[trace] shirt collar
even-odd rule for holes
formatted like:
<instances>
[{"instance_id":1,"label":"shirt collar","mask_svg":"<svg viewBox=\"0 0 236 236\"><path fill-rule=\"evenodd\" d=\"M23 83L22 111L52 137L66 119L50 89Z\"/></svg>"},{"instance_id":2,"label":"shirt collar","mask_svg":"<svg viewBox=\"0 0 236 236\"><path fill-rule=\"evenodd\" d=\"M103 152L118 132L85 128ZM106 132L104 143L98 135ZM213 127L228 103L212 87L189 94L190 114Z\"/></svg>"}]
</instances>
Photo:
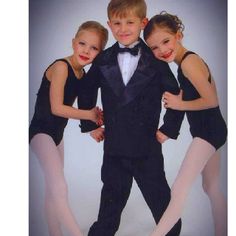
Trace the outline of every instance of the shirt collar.
<instances>
[{"instance_id":1,"label":"shirt collar","mask_svg":"<svg viewBox=\"0 0 236 236\"><path fill-rule=\"evenodd\" d=\"M136 46L140 41L139 40L135 42L128 46L128 48L132 48ZM125 46L118 42L120 48L124 48L127 46Z\"/></svg>"}]
</instances>

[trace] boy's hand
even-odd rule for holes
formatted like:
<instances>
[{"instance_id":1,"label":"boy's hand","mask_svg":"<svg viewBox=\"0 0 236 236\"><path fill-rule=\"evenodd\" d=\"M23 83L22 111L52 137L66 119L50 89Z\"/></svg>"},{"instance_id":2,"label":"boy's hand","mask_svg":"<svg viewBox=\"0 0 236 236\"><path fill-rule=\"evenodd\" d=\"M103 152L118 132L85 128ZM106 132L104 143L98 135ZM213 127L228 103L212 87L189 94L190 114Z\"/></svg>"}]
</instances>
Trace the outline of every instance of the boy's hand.
<instances>
[{"instance_id":1,"label":"boy's hand","mask_svg":"<svg viewBox=\"0 0 236 236\"><path fill-rule=\"evenodd\" d=\"M169 140L169 137L165 135L165 134L158 130L157 129L156 136L157 141L161 143L161 144L164 143L168 138Z\"/></svg>"},{"instance_id":2,"label":"boy's hand","mask_svg":"<svg viewBox=\"0 0 236 236\"><path fill-rule=\"evenodd\" d=\"M100 127L90 132L90 136L95 140L98 142L103 141L104 139L104 128Z\"/></svg>"}]
</instances>

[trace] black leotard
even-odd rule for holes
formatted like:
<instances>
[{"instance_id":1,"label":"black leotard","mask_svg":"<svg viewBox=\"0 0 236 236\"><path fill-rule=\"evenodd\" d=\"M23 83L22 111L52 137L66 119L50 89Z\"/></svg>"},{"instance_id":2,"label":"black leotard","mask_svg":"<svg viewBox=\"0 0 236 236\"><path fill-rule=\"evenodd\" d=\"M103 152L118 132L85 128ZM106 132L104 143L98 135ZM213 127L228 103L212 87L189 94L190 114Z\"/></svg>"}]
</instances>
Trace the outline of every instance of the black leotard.
<instances>
[{"instance_id":1,"label":"black leotard","mask_svg":"<svg viewBox=\"0 0 236 236\"><path fill-rule=\"evenodd\" d=\"M50 135L54 141L57 146L60 143L63 137L64 129L67 124L68 120L67 118L60 117L52 114L51 109L49 95L50 86L50 82L46 76L46 70L44 73L40 87L38 92L37 97L34 114L29 128L29 140L30 142L34 135L40 133L44 133ZM79 93L79 88L80 80L76 77L72 68L68 61L64 59L58 59L51 64L47 69L56 62L58 61L62 61L66 63L68 67L68 76L65 84L64 91L64 104L67 105L72 106Z\"/></svg>"},{"instance_id":2,"label":"black leotard","mask_svg":"<svg viewBox=\"0 0 236 236\"><path fill-rule=\"evenodd\" d=\"M199 137L205 140L215 147L217 151L225 142L227 137L227 129L226 124L221 114L219 107L210 108L210 109L194 111L186 111L188 121L190 125L190 131L193 137ZM200 94L198 92L192 84L189 79L184 76L181 67L181 63L187 56L191 54L195 54L194 52L188 51L184 55L180 64L178 68L178 79L180 86L183 91L183 100L188 101L194 100L200 98ZM208 80L211 84L211 76L210 74Z\"/></svg>"}]
</instances>

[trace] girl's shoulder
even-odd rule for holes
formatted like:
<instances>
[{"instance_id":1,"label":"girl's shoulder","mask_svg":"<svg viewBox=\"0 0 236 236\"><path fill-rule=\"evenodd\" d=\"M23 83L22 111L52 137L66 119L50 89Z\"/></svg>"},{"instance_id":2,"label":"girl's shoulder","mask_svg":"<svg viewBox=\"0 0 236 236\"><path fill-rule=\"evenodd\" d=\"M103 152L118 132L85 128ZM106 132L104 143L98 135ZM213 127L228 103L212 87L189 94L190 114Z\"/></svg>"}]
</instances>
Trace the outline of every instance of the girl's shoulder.
<instances>
[{"instance_id":1,"label":"girl's shoulder","mask_svg":"<svg viewBox=\"0 0 236 236\"><path fill-rule=\"evenodd\" d=\"M184 66L187 64L188 65L192 63L196 63L200 58L199 55L194 52L190 51L186 51L188 52L185 52L182 58L179 66L183 67Z\"/></svg>"},{"instance_id":2,"label":"girl's shoulder","mask_svg":"<svg viewBox=\"0 0 236 236\"><path fill-rule=\"evenodd\" d=\"M60 75L64 77L68 75L68 61L67 63L66 59L60 59L56 60L49 66L45 72L48 79L51 80L51 77L54 75L58 75L56 76Z\"/></svg>"},{"instance_id":3,"label":"girl's shoulder","mask_svg":"<svg viewBox=\"0 0 236 236\"><path fill-rule=\"evenodd\" d=\"M58 59L53 62L50 67L51 68L60 70L64 70L66 69L67 71L69 64L69 63L66 59L62 58L64 59Z\"/></svg>"},{"instance_id":4,"label":"girl's shoulder","mask_svg":"<svg viewBox=\"0 0 236 236\"><path fill-rule=\"evenodd\" d=\"M183 72L199 70L200 69L206 68L206 65L202 58L197 54L192 52L186 52L180 64L181 68Z\"/></svg>"},{"instance_id":5,"label":"girl's shoulder","mask_svg":"<svg viewBox=\"0 0 236 236\"><path fill-rule=\"evenodd\" d=\"M209 69L207 65L204 61L199 55L195 53L191 53L182 60L181 67L182 72L186 78L187 77L190 81L191 80L194 78L196 78L196 79L205 77L209 76Z\"/></svg>"}]
</instances>

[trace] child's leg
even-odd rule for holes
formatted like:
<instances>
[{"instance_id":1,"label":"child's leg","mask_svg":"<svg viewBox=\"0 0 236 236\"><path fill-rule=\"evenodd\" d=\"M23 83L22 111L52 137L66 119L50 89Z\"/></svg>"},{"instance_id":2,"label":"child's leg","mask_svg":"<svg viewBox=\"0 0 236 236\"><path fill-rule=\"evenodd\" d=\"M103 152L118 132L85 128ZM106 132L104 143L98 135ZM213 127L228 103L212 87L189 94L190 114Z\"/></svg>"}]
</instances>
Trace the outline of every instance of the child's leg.
<instances>
[{"instance_id":1,"label":"child's leg","mask_svg":"<svg viewBox=\"0 0 236 236\"><path fill-rule=\"evenodd\" d=\"M54 204L53 200L50 196L50 187L47 185L45 189L45 211L48 224L49 235L52 236L62 236L62 232L61 230L60 223L57 218L57 213L56 213ZM63 139L60 144L57 147L59 153L59 157L61 161L62 166L64 167L64 144Z\"/></svg>"},{"instance_id":2,"label":"child's leg","mask_svg":"<svg viewBox=\"0 0 236 236\"><path fill-rule=\"evenodd\" d=\"M48 186L46 186L45 190L45 212L48 225L48 229L49 233L50 236L63 236L61 228L60 223L58 220L57 215L55 208L54 203L50 196L50 191Z\"/></svg>"},{"instance_id":3,"label":"child's leg","mask_svg":"<svg viewBox=\"0 0 236 236\"><path fill-rule=\"evenodd\" d=\"M219 152L216 152L213 157L209 160L204 169L202 173L203 181L203 188L209 198L211 203L212 211L215 227L215 235L218 236L226 236L227 234L227 205L226 200L223 194L220 189L220 156Z\"/></svg>"},{"instance_id":4,"label":"child's leg","mask_svg":"<svg viewBox=\"0 0 236 236\"><path fill-rule=\"evenodd\" d=\"M137 161L135 166L134 177L140 189L145 200L151 211L156 223L157 224L161 218L170 201L170 188L167 182L164 170L164 163L162 153L159 152L153 155L148 158L143 160ZM181 228L181 220L179 220L170 231L167 236L176 236L180 234Z\"/></svg>"},{"instance_id":5,"label":"child's leg","mask_svg":"<svg viewBox=\"0 0 236 236\"><path fill-rule=\"evenodd\" d=\"M214 153L215 152L215 148L203 139L199 138L194 138L187 152L176 179L172 187L171 192L171 199L169 204L166 210L158 224L155 230L152 234L152 236L165 236L181 216L183 210L187 195L193 183L196 178L201 172L205 166L207 162Z\"/></svg>"},{"instance_id":6,"label":"child's leg","mask_svg":"<svg viewBox=\"0 0 236 236\"><path fill-rule=\"evenodd\" d=\"M31 144L34 151L38 158L44 173L45 181L45 185L47 188L46 195L47 193L48 204L50 204L50 210L48 211L50 220L50 230L53 234L51 235L61 235L62 233L58 227L59 223L51 218L56 214L58 222L62 225L74 236L81 236L82 234L69 206L68 199L67 185L64 177L62 159L60 152L50 136L43 134L38 134L33 137Z\"/></svg>"},{"instance_id":7,"label":"child's leg","mask_svg":"<svg viewBox=\"0 0 236 236\"><path fill-rule=\"evenodd\" d=\"M100 203L99 213L97 221L92 225L89 231L88 236L114 236L119 227L121 214L123 209L125 206L127 201L130 194L130 190L132 185L132 175L130 171L132 167L132 162L129 160L123 159L119 157L115 157L104 154L103 164L102 166L101 175L103 183L103 186L101 194Z\"/></svg>"}]
</instances>

